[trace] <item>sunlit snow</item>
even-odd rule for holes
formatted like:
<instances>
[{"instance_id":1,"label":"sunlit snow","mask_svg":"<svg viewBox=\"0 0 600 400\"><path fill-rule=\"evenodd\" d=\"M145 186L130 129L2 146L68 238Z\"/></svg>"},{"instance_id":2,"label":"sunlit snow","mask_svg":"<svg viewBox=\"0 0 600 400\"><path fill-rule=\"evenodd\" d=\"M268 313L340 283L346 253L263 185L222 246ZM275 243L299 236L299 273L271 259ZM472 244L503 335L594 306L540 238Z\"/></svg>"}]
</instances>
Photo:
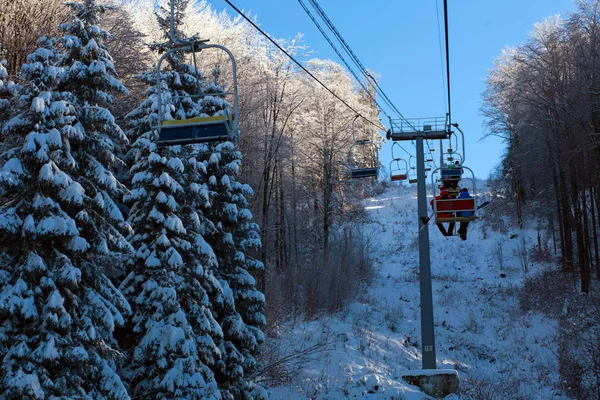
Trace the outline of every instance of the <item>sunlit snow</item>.
<instances>
[{"instance_id":1,"label":"sunlit snow","mask_svg":"<svg viewBox=\"0 0 600 400\"><path fill-rule=\"evenodd\" d=\"M358 300L336 315L278 327L279 338L269 338L267 344L273 352L278 351L289 356L287 383L269 388L271 399L393 399L420 400L428 397L416 387L408 385L401 377L404 372L421 369L418 233L416 189L396 186L381 195L364 201L365 209L372 222L366 226L366 236L370 236L377 274L372 284L357 296ZM443 237L431 221L429 225L437 365L437 369L450 369L458 371L463 389L482 380L514 385L514 398L541 399L562 399L552 388L558 385L558 363L554 348L557 337L557 323L536 312L521 313L516 292L528 275L549 267L543 264L533 264L526 275L514 254L521 240L510 240L509 235L490 230L484 217L469 225L468 238L465 242L456 237ZM515 235L532 244L536 230L515 230ZM498 246L504 247L504 267L501 271L495 258Z\"/></svg>"}]
</instances>

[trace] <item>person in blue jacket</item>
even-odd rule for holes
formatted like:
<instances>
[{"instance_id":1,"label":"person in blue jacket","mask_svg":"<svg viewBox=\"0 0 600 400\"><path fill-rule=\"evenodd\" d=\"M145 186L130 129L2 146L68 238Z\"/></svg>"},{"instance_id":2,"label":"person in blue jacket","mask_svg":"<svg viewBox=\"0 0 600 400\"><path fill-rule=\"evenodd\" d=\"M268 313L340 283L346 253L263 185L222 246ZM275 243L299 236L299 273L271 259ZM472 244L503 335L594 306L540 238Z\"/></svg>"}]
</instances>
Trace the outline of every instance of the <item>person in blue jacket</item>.
<instances>
[{"instance_id":1,"label":"person in blue jacket","mask_svg":"<svg viewBox=\"0 0 600 400\"><path fill-rule=\"evenodd\" d=\"M461 221L457 232L462 240L466 240L467 229L470 221ZM456 199L470 199L473 197L469 193L467 188L462 188ZM460 211L456 213L457 217L470 217L474 215L474 211Z\"/></svg>"}]
</instances>

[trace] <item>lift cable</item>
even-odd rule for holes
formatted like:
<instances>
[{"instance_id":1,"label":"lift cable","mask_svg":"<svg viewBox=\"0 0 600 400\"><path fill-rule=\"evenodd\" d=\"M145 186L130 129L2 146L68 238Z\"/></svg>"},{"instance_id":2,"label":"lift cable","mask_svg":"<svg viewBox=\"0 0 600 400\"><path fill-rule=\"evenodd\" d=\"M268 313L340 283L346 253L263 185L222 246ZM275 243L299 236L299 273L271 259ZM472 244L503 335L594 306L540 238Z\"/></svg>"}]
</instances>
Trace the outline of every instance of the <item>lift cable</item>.
<instances>
[{"instance_id":1,"label":"lift cable","mask_svg":"<svg viewBox=\"0 0 600 400\"><path fill-rule=\"evenodd\" d=\"M364 120L373 125L378 129L385 132L386 128L382 125L380 123L376 123L365 117L356 110L344 100L331 90L316 77L299 62L287 52L268 35L262 30L240 10L232 4L229 0L224 1L230 6L273 44L297 65L313 79L318 83L336 98L354 112L358 115Z\"/></svg>"},{"instance_id":2,"label":"lift cable","mask_svg":"<svg viewBox=\"0 0 600 400\"><path fill-rule=\"evenodd\" d=\"M451 91L450 80L450 71L449 52L449 48L448 25L448 11L447 0L444 0L444 15L445 37L446 59L446 65L448 97L448 125L450 126L452 125L451 114L451 106L450 95Z\"/></svg>"},{"instance_id":3,"label":"lift cable","mask_svg":"<svg viewBox=\"0 0 600 400\"><path fill-rule=\"evenodd\" d=\"M392 142L397 145L405 152L411 157L413 157L413 154L408 151L397 141L396 142Z\"/></svg>"},{"instance_id":4,"label":"lift cable","mask_svg":"<svg viewBox=\"0 0 600 400\"><path fill-rule=\"evenodd\" d=\"M445 92L446 84L444 76L444 56L442 48L442 43L440 22L439 7L439 0L435 0L436 4L437 25L438 31L438 40L440 59L441 74L442 88L442 92ZM448 102L447 98L443 96L446 109L448 111Z\"/></svg>"},{"instance_id":5,"label":"lift cable","mask_svg":"<svg viewBox=\"0 0 600 400\"><path fill-rule=\"evenodd\" d=\"M348 70L354 77L363 89L365 92L384 114L385 116L389 118L381 106L374 97L369 90L362 81L352 69L348 63L328 36L318 22L314 17L310 11L303 2L302 0L298 0L300 4L310 18L326 40L342 61Z\"/></svg>"},{"instance_id":6,"label":"lift cable","mask_svg":"<svg viewBox=\"0 0 600 400\"><path fill-rule=\"evenodd\" d=\"M317 11L323 20L334 34L338 40L364 76L372 81L376 89L381 95L386 102L398 115L402 119L411 127L416 130L412 123L406 119L381 88L372 76L368 72L364 66L338 31L319 5L316 0L309 0Z\"/></svg>"},{"instance_id":7,"label":"lift cable","mask_svg":"<svg viewBox=\"0 0 600 400\"><path fill-rule=\"evenodd\" d=\"M349 65L317 21L303 3L302 0L298 0L306 12L335 52L336 52L347 68L367 93L372 100L376 103L388 119L390 118L379 104L374 98L370 91L366 89L361 80L357 76L354 71ZM381 90L378 84L368 72L361 67L362 65L358 60L353 57L353 52L351 55L344 46L344 49L350 56L352 60L366 80L371 84L375 91L381 94ZM381 96L387 106L394 112L394 107L384 93ZM313 7L317 11L323 20L327 23L326 17L323 17L316 6L313 3ZM337 41L340 41L339 37Z\"/></svg>"}]
</instances>

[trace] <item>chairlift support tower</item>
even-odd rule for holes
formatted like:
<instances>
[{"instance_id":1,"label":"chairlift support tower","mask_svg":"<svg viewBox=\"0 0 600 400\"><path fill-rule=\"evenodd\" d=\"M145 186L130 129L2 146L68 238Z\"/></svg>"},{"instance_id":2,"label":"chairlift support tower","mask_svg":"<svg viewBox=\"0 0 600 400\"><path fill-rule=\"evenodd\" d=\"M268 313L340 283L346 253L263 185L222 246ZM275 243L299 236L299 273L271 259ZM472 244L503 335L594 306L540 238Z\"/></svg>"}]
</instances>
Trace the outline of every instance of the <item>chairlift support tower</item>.
<instances>
[{"instance_id":1,"label":"chairlift support tower","mask_svg":"<svg viewBox=\"0 0 600 400\"><path fill-rule=\"evenodd\" d=\"M403 141L412 140L416 141L418 208L419 234L420 293L421 313L422 369L436 369L436 358L434 328L431 271L428 225L424 224L420 217L427 217L428 213L427 206L424 147L423 140L432 139L448 139L451 133L448 117L435 117L406 120L390 120L390 129L387 135L388 140L397 141Z\"/></svg>"}]
</instances>

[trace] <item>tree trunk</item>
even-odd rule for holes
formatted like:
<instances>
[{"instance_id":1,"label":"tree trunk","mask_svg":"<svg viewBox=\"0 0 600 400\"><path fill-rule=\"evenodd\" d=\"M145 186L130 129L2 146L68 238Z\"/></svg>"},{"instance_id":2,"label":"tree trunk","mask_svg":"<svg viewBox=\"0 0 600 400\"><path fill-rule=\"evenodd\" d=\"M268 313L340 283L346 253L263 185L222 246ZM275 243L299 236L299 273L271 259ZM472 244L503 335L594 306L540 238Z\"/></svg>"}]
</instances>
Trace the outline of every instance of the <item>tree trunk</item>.
<instances>
[{"instance_id":1,"label":"tree trunk","mask_svg":"<svg viewBox=\"0 0 600 400\"><path fill-rule=\"evenodd\" d=\"M593 188L591 192L591 196L590 200L592 216L593 239L595 255L595 259L596 275L597 279L600 279L600 254L598 240L598 236L597 227L600 222L600 215L597 216L596 213L598 202L598 188Z\"/></svg>"},{"instance_id":2,"label":"tree trunk","mask_svg":"<svg viewBox=\"0 0 600 400\"><path fill-rule=\"evenodd\" d=\"M584 240L583 212L581 207L578 186L577 168L573 167L571 177L571 194L573 206L575 227L577 251L577 259L580 272L580 291L584 293L589 293L589 268L587 268L585 243Z\"/></svg>"},{"instance_id":3,"label":"tree trunk","mask_svg":"<svg viewBox=\"0 0 600 400\"><path fill-rule=\"evenodd\" d=\"M562 222L561 223L564 236L562 247L564 271L574 271L573 264L573 253L572 230L572 221L571 206L567 192L567 187L564 174L564 168L559 168L559 188L560 186L559 194L561 201Z\"/></svg>"},{"instance_id":4,"label":"tree trunk","mask_svg":"<svg viewBox=\"0 0 600 400\"><path fill-rule=\"evenodd\" d=\"M329 250L329 238L331 222L331 186L330 188L331 180L330 150L327 146L323 151L324 156L323 167L323 216L323 247L326 259L328 258Z\"/></svg>"}]
</instances>

